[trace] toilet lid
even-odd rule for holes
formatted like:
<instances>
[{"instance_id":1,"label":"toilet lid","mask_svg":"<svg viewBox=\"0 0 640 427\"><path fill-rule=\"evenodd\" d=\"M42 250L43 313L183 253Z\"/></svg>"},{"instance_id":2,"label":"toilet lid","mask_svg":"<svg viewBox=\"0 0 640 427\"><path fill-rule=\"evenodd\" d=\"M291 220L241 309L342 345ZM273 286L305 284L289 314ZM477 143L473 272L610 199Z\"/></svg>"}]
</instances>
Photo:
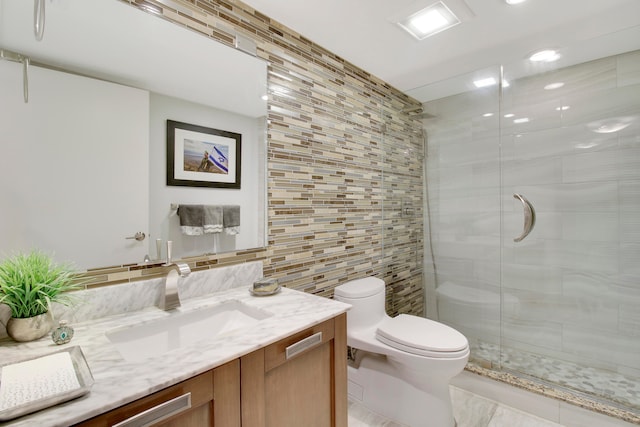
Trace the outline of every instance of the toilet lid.
<instances>
[{"instance_id":1,"label":"toilet lid","mask_svg":"<svg viewBox=\"0 0 640 427\"><path fill-rule=\"evenodd\" d=\"M380 323L376 332L376 338L382 342L397 349L420 355L440 357L457 357L458 353L467 351L468 342L465 336L456 330L444 324L412 315L401 314L397 317L387 319Z\"/></svg>"}]
</instances>

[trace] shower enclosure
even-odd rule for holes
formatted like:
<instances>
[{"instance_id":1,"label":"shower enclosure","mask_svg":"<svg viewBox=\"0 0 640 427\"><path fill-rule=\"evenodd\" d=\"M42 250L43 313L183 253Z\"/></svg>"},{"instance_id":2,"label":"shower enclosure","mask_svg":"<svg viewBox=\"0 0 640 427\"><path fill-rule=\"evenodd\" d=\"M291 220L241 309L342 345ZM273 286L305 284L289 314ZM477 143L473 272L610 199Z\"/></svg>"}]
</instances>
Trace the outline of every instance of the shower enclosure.
<instances>
[{"instance_id":1,"label":"shower enclosure","mask_svg":"<svg viewBox=\"0 0 640 427\"><path fill-rule=\"evenodd\" d=\"M540 381L640 414L640 49L629 45L640 41L638 27L625 33L609 35L607 40L590 40L589 56L571 64L545 63L525 68L522 62L507 64L450 79L423 90L449 94L424 103L425 153L425 273L427 316L455 327L469 338L472 349L471 363ZM463 88L464 81L494 77L497 85L476 89ZM599 49L604 46L616 46L617 51Z\"/></svg>"}]
</instances>

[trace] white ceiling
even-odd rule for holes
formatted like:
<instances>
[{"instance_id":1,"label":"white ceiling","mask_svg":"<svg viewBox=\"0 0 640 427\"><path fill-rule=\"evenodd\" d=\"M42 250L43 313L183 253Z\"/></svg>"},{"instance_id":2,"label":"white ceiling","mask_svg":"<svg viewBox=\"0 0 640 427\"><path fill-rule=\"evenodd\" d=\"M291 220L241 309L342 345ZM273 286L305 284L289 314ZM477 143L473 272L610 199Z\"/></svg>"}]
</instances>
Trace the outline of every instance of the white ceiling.
<instances>
[{"instance_id":1,"label":"white ceiling","mask_svg":"<svg viewBox=\"0 0 640 427\"><path fill-rule=\"evenodd\" d=\"M612 54L640 48L640 0L529 0L522 4L510 6L502 0L443 0L454 12L471 13L461 24L421 41L415 39L390 20L395 17L432 4L437 0L242 0L252 7L382 80L422 101L439 97L423 86L500 64L519 64L530 52L549 47L560 49L562 57L559 63L563 66Z\"/></svg>"}]
</instances>

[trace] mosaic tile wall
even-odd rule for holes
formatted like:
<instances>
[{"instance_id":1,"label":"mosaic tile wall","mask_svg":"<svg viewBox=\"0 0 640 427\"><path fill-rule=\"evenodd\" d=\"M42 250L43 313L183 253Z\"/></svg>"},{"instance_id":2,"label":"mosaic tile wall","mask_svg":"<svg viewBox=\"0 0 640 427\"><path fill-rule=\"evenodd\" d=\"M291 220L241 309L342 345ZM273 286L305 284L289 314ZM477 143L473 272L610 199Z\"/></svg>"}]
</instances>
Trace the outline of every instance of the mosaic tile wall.
<instances>
[{"instance_id":1,"label":"mosaic tile wall","mask_svg":"<svg viewBox=\"0 0 640 427\"><path fill-rule=\"evenodd\" d=\"M147 0L162 9L165 18L183 24L232 47L238 34L257 43L257 56L269 62L268 165L269 245L266 249L190 259L189 263L196 268L213 268L217 265L263 259L265 276L278 278L284 286L328 297L332 295L334 286L351 279L372 275L383 278L387 284L388 311L392 314L403 312L421 314L423 310L422 269L423 249L422 195L423 147L420 121L407 112L418 106L418 102L287 28L238 1L202 0L176 1L176 9ZM161 274L160 268L136 269L125 267L90 272L95 277L93 287Z\"/></svg>"}]
</instances>

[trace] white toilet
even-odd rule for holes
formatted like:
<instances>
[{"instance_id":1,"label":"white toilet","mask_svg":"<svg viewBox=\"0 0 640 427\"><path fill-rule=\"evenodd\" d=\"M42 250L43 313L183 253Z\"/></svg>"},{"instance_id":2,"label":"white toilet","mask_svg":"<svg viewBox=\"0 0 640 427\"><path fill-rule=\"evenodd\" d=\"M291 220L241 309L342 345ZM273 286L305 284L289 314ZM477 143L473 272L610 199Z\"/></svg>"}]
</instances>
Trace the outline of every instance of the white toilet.
<instances>
[{"instance_id":1,"label":"white toilet","mask_svg":"<svg viewBox=\"0 0 640 427\"><path fill-rule=\"evenodd\" d=\"M335 288L334 299L353 305L347 314L347 345L356 351L354 359L348 366L348 386L350 398L361 403L372 411L393 420L412 427L452 427L456 425L453 415L449 387L449 380L463 370L469 358L469 346L466 337L449 326L424 318L403 314L391 319L385 312L385 282L373 276L348 282Z\"/></svg>"}]
</instances>

